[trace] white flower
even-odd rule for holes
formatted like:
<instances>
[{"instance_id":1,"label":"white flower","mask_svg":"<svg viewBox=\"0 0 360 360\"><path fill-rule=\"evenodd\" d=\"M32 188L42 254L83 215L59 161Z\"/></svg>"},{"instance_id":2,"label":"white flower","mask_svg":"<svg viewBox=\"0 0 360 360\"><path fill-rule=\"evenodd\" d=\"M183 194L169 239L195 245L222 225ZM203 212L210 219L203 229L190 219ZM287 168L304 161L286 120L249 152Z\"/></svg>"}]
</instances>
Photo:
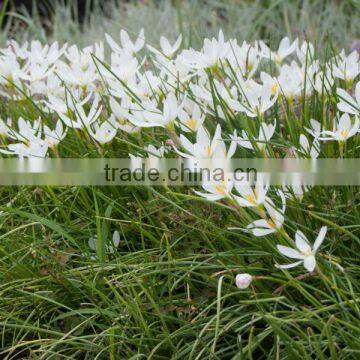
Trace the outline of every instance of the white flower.
<instances>
[{"instance_id":1,"label":"white flower","mask_svg":"<svg viewBox=\"0 0 360 360\"><path fill-rule=\"evenodd\" d=\"M258 149L262 152L264 152L266 148L267 143L269 142L273 135L275 131L276 125L276 120L273 124L269 124L263 123L265 122L260 123L259 134L257 139L251 139L250 141L248 134L242 129L242 137L238 137L235 129L233 136L231 134L231 139L241 146L247 149L253 150Z\"/></svg>"},{"instance_id":2,"label":"white flower","mask_svg":"<svg viewBox=\"0 0 360 360\"><path fill-rule=\"evenodd\" d=\"M173 45L171 45L169 41L166 37L162 36L160 38L160 45L162 52L162 54L156 49L153 47L148 45L149 50L153 52L158 55L158 54L163 55L168 58L171 59L175 53L176 53L180 46L182 41L182 36L181 33Z\"/></svg>"},{"instance_id":3,"label":"white flower","mask_svg":"<svg viewBox=\"0 0 360 360\"><path fill-rule=\"evenodd\" d=\"M97 122L92 125L89 129L90 134L95 140L101 144L104 144L109 142L113 140L116 134L117 129L116 126L115 122L113 122L114 118L110 118L109 121L106 121L101 124Z\"/></svg>"},{"instance_id":4,"label":"white flower","mask_svg":"<svg viewBox=\"0 0 360 360\"><path fill-rule=\"evenodd\" d=\"M327 227L323 226L320 231L312 247L310 245L305 235L299 230L296 232L295 237L296 249L291 248L286 246L278 245L277 246L278 251L282 254L290 258L299 260L297 262L285 265L276 265L276 267L283 269L287 269L295 267L303 263L306 270L310 272L314 271L316 265L316 261L315 256L317 251L324 240L327 231Z\"/></svg>"},{"instance_id":5,"label":"white flower","mask_svg":"<svg viewBox=\"0 0 360 360\"><path fill-rule=\"evenodd\" d=\"M360 128L360 124L359 117L355 116L354 124L352 124L349 114L344 113L337 121L334 121L334 126L333 131L322 131L321 135L320 140L333 140L341 142L344 142L353 136L358 132Z\"/></svg>"},{"instance_id":6,"label":"white flower","mask_svg":"<svg viewBox=\"0 0 360 360\"><path fill-rule=\"evenodd\" d=\"M45 141L47 141L49 147L52 148L57 146L65 137L67 133L67 129L64 130L62 122L59 119L56 124L55 130L51 130L47 125L44 125L44 129Z\"/></svg>"},{"instance_id":7,"label":"white flower","mask_svg":"<svg viewBox=\"0 0 360 360\"><path fill-rule=\"evenodd\" d=\"M218 39L213 38L204 40L204 44L202 50L199 52L192 49L190 50L184 50L180 55L183 61L191 67L199 70L203 69L210 68L220 65L221 60L223 60L229 55L231 51L231 47L229 42L225 42L223 33L220 29Z\"/></svg>"},{"instance_id":8,"label":"white flower","mask_svg":"<svg viewBox=\"0 0 360 360\"><path fill-rule=\"evenodd\" d=\"M277 99L278 91L273 94L272 89L268 84L261 85L248 88L247 87L243 88L244 96L243 103L236 106L233 104L234 110L244 112L250 117L255 117L260 116L273 106Z\"/></svg>"},{"instance_id":9,"label":"white flower","mask_svg":"<svg viewBox=\"0 0 360 360\"><path fill-rule=\"evenodd\" d=\"M277 51L273 52L266 46L264 42L260 41L260 45L262 52L262 57L270 59L274 61L278 64L281 64L284 59L290 55L297 49L298 45L298 41L297 39L292 43L290 43L290 38L286 37L281 40L279 47Z\"/></svg>"},{"instance_id":10,"label":"white flower","mask_svg":"<svg viewBox=\"0 0 360 360\"><path fill-rule=\"evenodd\" d=\"M112 240L108 243L110 244L105 244L105 251L108 253L112 254L115 252L119 245L120 241L120 236L118 231L114 231L112 238ZM98 247L97 235L93 238L91 238L88 240L88 244L91 250L96 251L97 251Z\"/></svg>"},{"instance_id":11,"label":"white flower","mask_svg":"<svg viewBox=\"0 0 360 360\"><path fill-rule=\"evenodd\" d=\"M240 289L245 289L249 287L253 279L251 275L247 273L236 274L235 282L236 286Z\"/></svg>"},{"instance_id":12,"label":"white flower","mask_svg":"<svg viewBox=\"0 0 360 360\"><path fill-rule=\"evenodd\" d=\"M235 188L240 195L239 196L232 194L233 197L236 201L241 207L258 207L264 203L267 199L267 192L270 186L266 185L263 185L261 181L257 181L255 187L252 187L248 184L243 182L241 183L235 183Z\"/></svg>"},{"instance_id":13,"label":"white flower","mask_svg":"<svg viewBox=\"0 0 360 360\"><path fill-rule=\"evenodd\" d=\"M311 119L310 122L310 128L305 127L305 130L315 138L319 138L319 137L321 134L321 123L314 119Z\"/></svg>"},{"instance_id":14,"label":"white flower","mask_svg":"<svg viewBox=\"0 0 360 360\"><path fill-rule=\"evenodd\" d=\"M0 137L7 137L9 133L11 128L12 123L10 118L8 118L6 124L1 118L0 121Z\"/></svg>"},{"instance_id":15,"label":"white flower","mask_svg":"<svg viewBox=\"0 0 360 360\"><path fill-rule=\"evenodd\" d=\"M286 99L291 100L300 96L303 90L303 75L301 70L297 63L294 60L290 65L284 64L280 69L280 73L278 78L278 82L280 94L284 96Z\"/></svg>"},{"instance_id":16,"label":"white flower","mask_svg":"<svg viewBox=\"0 0 360 360\"><path fill-rule=\"evenodd\" d=\"M297 56L299 60L303 65L312 61L314 57L314 51L315 53L314 47L311 43L304 41L301 46L296 49Z\"/></svg>"},{"instance_id":17,"label":"white flower","mask_svg":"<svg viewBox=\"0 0 360 360\"><path fill-rule=\"evenodd\" d=\"M131 54L134 54L140 51L143 47L145 43L145 38L144 31L142 28L135 42L131 41L131 40L128 34L125 30L121 30L120 35L121 47L114 41L110 35L106 34L105 35L107 41L113 51L118 52L123 52Z\"/></svg>"},{"instance_id":18,"label":"white flower","mask_svg":"<svg viewBox=\"0 0 360 360\"><path fill-rule=\"evenodd\" d=\"M251 232L254 235L258 237L268 235L274 233L278 231L282 228L284 221L284 217L286 206L286 202L285 197L282 191L278 191L282 201L282 206L280 209L275 206L274 202L270 199L263 203L268 215L268 219L263 219L257 220L251 223L247 227L247 231Z\"/></svg>"},{"instance_id":19,"label":"white flower","mask_svg":"<svg viewBox=\"0 0 360 360\"><path fill-rule=\"evenodd\" d=\"M351 97L345 90L339 88L337 89L337 93L340 97L340 101L337 105L339 110L343 112L355 115L359 114L360 110L360 82L358 82L355 88L355 98Z\"/></svg>"},{"instance_id":20,"label":"white flower","mask_svg":"<svg viewBox=\"0 0 360 360\"><path fill-rule=\"evenodd\" d=\"M344 52L341 53L337 62L334 66L333 72L334 76L349 82L353 81L357 76L360 72L360 68L359 55L356 49L350 55L346 56Z\"/></svg>"},{"instance_id":21,"label":"white flower","mask_svg":"<svg viewBox=\"0 0 360 360\"><path fill-rule=\"evenodd\" d=\"M309 156L313 159L315 159L319 156L320 148L319 142L317 138L315 138L311 146L307 138L304 134L301 134L300 137L299 141L300 145L300 149L294 149L296 153L297 154L301 156Z\"/></svg>"},{"instance_id":22,"label":"white flower","mask_svg":"<svg viewBox=\"0 0 360 360\"><path fill-rule=\"evenodd\" d=\"M197 191L194 190L195 193L205 198L210 201L216 201L231 196L231 192L233 187L233 182L231 176L225 172L224 174L225 178L223 180L217 181L203 181L202 187L208 193L204 193Z\"/></svg>"},{"instance_id":23,"label":"white flower","mask_svg":"<svg viewBox=\"0 0 360 360\"><path fill-rule=\"evenodd\" d=\"M133 106L130 98L126 96L121 99L120 105L113 97L110 97L109 103L112 111L112 114L109 121L112 123L116 123L118 128L123 131L130 133L139 132L140 128L135 126L127 120L129 116L131 110Z\"/></svg>"},{"instance_id":24,"label":"white flower","mask_svg":"<svg viewBox=\"0 0 360 360\"><path fill-rule=\"evenodd\" d=\"M71 128L80 129L87 128L98 119L101 114L102 106L98 106L99 104L99 98L96 96L92 103L88 114L85 113L84 106L79 103L74 105L74 110L72 116L65 114L59 111L58 114L61 119L67 126Z\"/></svg>"},{"instance_id":25,"label":"white flower","mask_svg":"<svg viewBox=\"0 0 360 360\"><path fill-rule=\"evenodd\" d=\"M183 107L183 103L179 104L175 94L171 92L168 94L163 102L163 110L161 111L156 108L155 102L143 102L144 109L140 110L141 113L139 117L138 111L133 113L135 114L129 115L129 121L133 123L135 126L142 127L172 127L179 114Z\"/></svg>"},{"instance_id":26,"label":"white flower","mask_svg":"<svg viewBox=\"0 0 360 360\"><path fill-rule=\"evenodd\" d=\"M221 127L218 123L213 139L211 139L209 134L202 125L198 130L196 136L196 143L191 143L186 137L181 134L180 137L180 141L182 146L188 153L184 153L177 150L180 155L187 158L210 159L230 159L235 152L236 148L236 142L232 141L228 151L226 150L226 146L221 136Z\"/></svg>"},{"instance_id":27,"label":"white flower","mask_svg":"<svg viewBox=\"0 0 360 360\"><path fill-rule=\"evenodd\" d=\"M324 72L325 71L320 72L315 75L314 87L316 91L320 94L325 94L330 93L331 95L331 89L334 84L334 77L333 77L331 72L329 70Z\"/></svg>"},{"instance_id":28,"label":"white flower","mask_svg":"<svg viewBox=\"0 0 360 360\"><path fill-rule=\"evenodd\" d=\"M184 108L183 110L179 112L178 116L180 121L179 125L184 132L197 131L203 123L205 119L205 113L202 113L200 108L197 104L193 104L192 108L189 112L188 110Z\"/></svg>"}]
</instances>

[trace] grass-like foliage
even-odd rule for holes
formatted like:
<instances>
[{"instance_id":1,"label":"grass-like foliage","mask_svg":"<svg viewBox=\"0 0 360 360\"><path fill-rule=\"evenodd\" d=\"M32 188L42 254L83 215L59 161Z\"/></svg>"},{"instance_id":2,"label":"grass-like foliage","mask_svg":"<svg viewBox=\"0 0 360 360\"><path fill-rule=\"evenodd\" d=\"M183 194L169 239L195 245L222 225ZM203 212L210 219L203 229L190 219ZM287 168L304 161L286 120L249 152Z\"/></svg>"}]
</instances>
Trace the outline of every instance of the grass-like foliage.
<instances>
[{"instance_id":1,"label":"grass-like foliage","mask_svg":"<svg viewBox=\"0 0 360 360\"><path fill-rule=\"evenodd\" d=\"M2 187L0 210L0 357L4 359L170 359L357 359L360 355L360 266L360 212L358 187L305 187L296 181L290 186L270 186L259 181L255 188L227 177L198 187ZM237 35L233 17L246 10L248 30L262 26L255 41L248 43L225 38L222 31L214 38L204 40L205 32L214 30L220 23L202 28L188 24L206 11L194 2L186 2L185 8L165 4L127 5L130 22L131 12L154 11L156 24L150 37L175 32L174 28L159 21L159 9L167 9L182 33L171 41L162 36L159 47L145 41L146 31L135 36L124 31L94 44L90 29L99 29L90 21L88 35L92 45L83 48L73 44L67 24L59 32L56 12L52 36L61 41L52 43L8 41L0 51L0 152L3 157L33 158L144 157L178 157L215 159L225 162L231 158L359 158L360 69L358 52L338 51L342 43L347 49L352 35L337 33L325 41L326 24L324 19L315 45L300 36L284 38L272 48L259 38L275 39L293 30L273 25L280 16L287 23L294 14L289 2L268 2L259 21L248 15L260 7L260 2L235 6L209 1L207 6L229 21L227 32ZM333 7L344 9L340 22L352 18L348 12L357 5L348 3L324 9L322 16ZM320 2L303 2L309 8L319 6ZM184 16L185 9L194 11L192 17ZM264 22L271 14L271 24Z\"/></svg>"}]
</instances>

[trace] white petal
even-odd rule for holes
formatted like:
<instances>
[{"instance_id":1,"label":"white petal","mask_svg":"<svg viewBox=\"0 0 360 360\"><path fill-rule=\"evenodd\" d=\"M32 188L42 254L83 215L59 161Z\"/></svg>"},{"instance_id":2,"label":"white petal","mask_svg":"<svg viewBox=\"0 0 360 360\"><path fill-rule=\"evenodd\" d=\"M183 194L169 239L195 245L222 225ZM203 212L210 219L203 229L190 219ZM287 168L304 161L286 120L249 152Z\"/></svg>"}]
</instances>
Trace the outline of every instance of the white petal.
<instances>
[{"instance_id":1,"label":"white petal","mask_svg":"<svg viewBox=\"0 0 360 360\"><path fill-rule=\"evenodd\" d=\"M303 259L306 257L303 255L298 251L292 248L286 246L278 245L277 244L277 248L280 253L290 258L299 259Z\"/></svg>"},{"instance_id":2,"label":"white petal","mask_svg":"<svg viewBox=\"0 0 360 360\"><path fill-rule=\"evenodd\" d=\"M325 226L323 226L320 230L318 235L314 243L313 248L313 253L315 253L321 245L324 240L325 236L327 232L327 227Z\"/></svg>"},{"instance_id":3,"label":"white petal","mask_svg":"<svg viewBox=\"0 0 360 360\"><path fill-rule=\"evenodd\" d=\"M295 235L296 246L300 251L304 253L309 251L310 250L311 250L310 246L306 237L300 230L298 230Z\"/></svg>"},{"instance_id":4,"label":"white petal","mask_svg":"<svg viewBox=\"0 0 360 360\"><path fill-rule=\"evenodd\" d=\"M304 261L299 261L294 263L283 265L275 264L275 267L281 269L287 269L295 267L301 264Z\"/></svg>"},{"instance_id":5,"label":"white petal","mask_svg":"<svg viewBox=\"0 0 360 360\"><path fill-rule=\"evenodd\" d=\"M310 272L311 272L315 269L316 263L315 257L313 255L306 257L304 260L304 267Z\"/></svg>"}]
</instances>

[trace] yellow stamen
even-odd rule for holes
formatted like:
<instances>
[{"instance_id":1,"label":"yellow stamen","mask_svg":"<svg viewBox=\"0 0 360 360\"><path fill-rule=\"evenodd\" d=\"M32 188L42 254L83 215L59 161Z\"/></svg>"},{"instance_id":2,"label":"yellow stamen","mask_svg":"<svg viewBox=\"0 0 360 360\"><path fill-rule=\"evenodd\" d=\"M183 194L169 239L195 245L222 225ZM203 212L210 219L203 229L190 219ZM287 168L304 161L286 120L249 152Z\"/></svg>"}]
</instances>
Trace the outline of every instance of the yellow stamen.
<instances>
[{"instance_id":1,"label":"yellow stamen","mask_svg":"<svg viewBox=\"0 0 360 360\"><path fill-rule=\"evenodd\" d=\"M186 126L192 130L195 131L197 123L196 119L193 118L191 119L186 122Z\"/></svg>"}]
</instances>

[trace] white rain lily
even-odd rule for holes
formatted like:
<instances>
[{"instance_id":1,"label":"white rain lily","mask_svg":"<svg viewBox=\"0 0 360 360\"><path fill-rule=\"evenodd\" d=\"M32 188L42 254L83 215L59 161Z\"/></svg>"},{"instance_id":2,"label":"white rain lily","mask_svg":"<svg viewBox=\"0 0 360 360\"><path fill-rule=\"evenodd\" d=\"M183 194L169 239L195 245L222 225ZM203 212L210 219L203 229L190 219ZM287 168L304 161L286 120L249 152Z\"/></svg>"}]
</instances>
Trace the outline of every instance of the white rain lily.
<instances>
[{"instance_id":1,"label":"white rain lily","mask_svg":"<svg viewBox=\"0 0 360 360\"><path fill-rule=\"evenodd\" d=\"M320 150L320 146L319 142L317 138L315 138L312 144L310 144L308 139L307 138L304 134L301 134L300 137L299 141L300 145L300 148L294 148L296 155L300 156L301 157L305 156L309 156L313 159L314 159L318 158Z\"/></svg>"},{"instance_id":2,"label":"white rain lily","mask_svg":"<svg viewBox=\"0 0 360 360\"><path fill-rule=\"evenodd\" d=\"M47 154L48 150L48 145L46 141L40 140L36 140L29 142L9 144L7 147L7 150L0 149L0 152L6 154L16 155L20 158L45 158Z\"/></svg>"},{"instance_id":3,"label":"white rain lily","mask_svg":"<svg viewBox=\"0 0 360 360\"><path fill-rule=\"evenodd\" d=\"M267 145L271 139L274 134L276 126L276 120L273 124L267 124L263 122L260 125L259 130L259 134L257 139L251 139L246 131L242 130L242 136L237 136L236 129L233 135L231 135L231 139L241 146L247 149L253 150L257 149L264 153Z\"/></svg>"},{"instance_id":4,"label":"white rain lily","mask_svg":"<svg viewBox=\"0 0 360 360\"><path fill-rule=\"evenodd\" d=\"M11 132L12 122L10 118L8 118L6 122L6 124L1 118L0 121L0 137L6 137L10 134L8 133Z\"/></svg>"},{"instance_id":5,"label":"white rain lily","mask_svg":"<svg viewBox=\"0 0 360 360\"><path fill-rule=\"evenodd\" d=\"M185 109L179 112L178 116L180 121L179 124L181 128L184 132L193 132L198 130L202 125L205 119L205 113L202 113L200 107L196 104L195 103L190 111L188 111Z\"/></svg>"},{"instance_id":6,"label":"white rain lily","mask_svg":"<svg viewBox=\"0 0 360 360\"><path fill-rule=\"evenodd\" d=\"M109 121L104 122L100 124L96 122L89 128L89 132L92 138L93 138L98 142L101 144L104 144L109 142L113 140L116 134L117 130L117 128L115 122L113 122L114 118L110 118Z\"/></svg>"},{"instance_id":7,"label":"white rain lily","mask_svg":"<svg viewBox=\"0 0 360 360\"><path fill-rule=\"evenodd\" d=\"M234 155L236 148L236 142L232 141L228 151L226 150L226 146L221 136L221 128L218 123L213 139L211 139L209 134L202 125L198 130L196 136L196 143L191 143L186 137L181 134L180 136L180 140L182 147L188 152L186 153L182 152L178 150L177 151L180 155L187 158L210 159L230 159Z\"/></svg>"},{"instance_id":8,"label":"white rain lily","mask_svg":"<svg viewBox=\"0 0 360 360\"><path fill-rule=\"evenodd\" d=\"M350 95L344 90L339 88L337 89L337 93L340 98L340 102L337 105L338 109L343 112L350 114L357 115L360 113L360 82L358 82L355 88L355 92L354 93L355 97L354 98Z\"/></svg>"},{"instance_id":9,"label":"white rain lily","mask_svg":"<svg viewBox=\"0 0 360 360\"><path fill-rule=\"evenodd\" d=\"M64 129L62 122L59 119L57 122L54 130L52 130L46 125L44 125L44 132L45 140L48 144L49 148L53 148L57 146L65 137L67 133L67 128Z\"/></svg>"},{"instance_id":10,"label":"white rain lily","mask_svg":"<svg viewBox=\"0 0 360 360\"><path fill-rule=\"evenodd\" d=\"M291 101L301 95L303 90L303 75L301 69L294 60L290 65L284 64L280 69L280 73L277 80L278 80L279 91L282 96L284 96L287 100Z\"/></svg>"},{"instance_id":11,"label":"white rain lily","mask_svg":"<svg viewBox=\"0 0 360 360\"><path fill-rule=\"evenodd\" d=\"M262 57L270 59L276 62L276 64L280 65L283 61L284 59L290 55L297 49L298 45L298 41L297 39L293 42L291 43L289 38L285 37L280 42L278 50L274 52L269 49L265 43L261 41L260 43L260 47L262 52Z\"/></svg>"},{"instance_id":12,"label":"white rain lily","mask_svg":"<svg viewBox=\"0 0 360 360\"><path fill-rule=\"evenodd\" d=\"M174 93L169 93L163 102L163 110L161 111L157 109L155 103L143 103L144 109L139 111L142 113L139 115L136 110L132 115L129 115L129 121L133 123L135 126L142 127L168 127L172 128L174 125L174 123L183 107L183 103L179 104L177 99Z\"/></svg>"},{"instance_id":13,"label":"white rain lily","mask_svg":"<svg viewBox=\"0 0 360 360\"><path fill-rule=\"evenodd\" d=\"M109 120L112 123L116 123L119 129L128 133L133 133L137 132L141 129L133 125L128 119L130 112L133 107L130 97L123 97L120 104L112 97L110 97L109 103L112 111L112 114Z\"/></svg>"},{"instance_id":14,"label":"white rain lily","mask_svg":"<svg viewBox=\"0 0 360 360\"><path fill-rule=\"evenodd\" d=\"M239 196L232 194L232 196L241 207L258 207L263 204L267 199L267 194L269 187L268 185L263 185L262 181L257 181L255 187L250 186L249 184L244 182L240 183L235 182L235 187L236 191L241 195Z\"/></svg>"},{"instance_id":15,"label":"white rain lily","mask_svg":"<svg viewBox=\"0 0 360 360\"><path fill-rule=\"evenodd\" d=\"M350 55L346 56L344 52L341 53L337 62L334 66L333 72L334 76L344 80L348 82L351 82L359 75L360 71L359 53L355 49Z\"/></svg>"},{"instance_id":16,"label":"white rain lily","mask_svg":"<svg viewBox=\"0 0 360 360\"><path fill-rule=\"evenodd\" d=\"M259 87L243 88L244 96L243 103L236 106L233 103L233 108L237 111L245 112L249 117L256 117L261 116L274 105L277 99L278 95L277 89L274 95L272 89L267 83Z\"/></svg>"},{"instance_id":17,"label":"white rain lily","mask_svg":"<svg viewBox=\"0 0 360 360\"><path fill-rule=\"evenodd\" d=\"M257 220L249 224L246 229L254 235L259 237L271 234L277 232L282 228L284 221L284 217L286 206L286 201L283 191L278 191L282 201L282 208L277 208L272 200L268 198L264 205L268 215L268 219L263 219Z\"/></svg>"},{"instance_id":18,"label":"white rain lily","mask_svg":"<svg viewBox=\"0 0 360 360\"><path fill-rule=\"evenodd\" d=\"M276 265L276 267L283 269L287 269L295 267L303 263L306 270L310 272L313 272L316 266L316 260L315 256L317 251L321 245L324 240L327 231L327 227L323 226L320 230L318 235L312 247L309 242L305 235L299 230L295 233L295 239L296 249L281 245L277 245L278 251L283 255L292 259L300 260L290 264L284 265Z\"/></svg>"},{"instance_id":19,"label":"white rain lily","mask_svg":"<svg viewBox=\"0 0 360 360\"><path fill-rule=\"evenodd\" d=\"M319 138L319 137L321 134L322 128L321 123L314 119L310 119L310 128L305 127L305 130L315 138Z\"/></svg>"},{"instance_id":20,"label":"white rain lily","mask_svg":"<svg viewBox=\"0 0 360 360\"><path fill-rule=\"evenodd\" d=\"M301 46L296 49L297 56L299 60L302 64L308 64L313 60L315 51L313 44L305 41L301 44Z\"/></svg>"},{"instance_id":21,"label":"white rain lily","mask_svg":"<svg viewBox=\"0 0 360 360\"><path fill-rule=\"evenodd\" d=\"M125 30L121 30L120 33L120 37L121 47L116 43L110 35L106 34L105 35L107 41L113 51L118 52L125 52L130 54L134 54L140 51L143 47L145 43L145 36L144 31L142 28L137 38L134 43L131 39L129 35Z\"/></svg>"},{"instance_id":22,"label":"white rain lily","mask_svg":"<svg viewBox=\"0 0 360 360\"><path fill-rule=\"evenodd\" d=\"M214 38L210 39L205 39L203 47L201 51L189 50L184 50L180 55L181 59L191 67L200 70L216 67L216 66L220 65L221 60L224 60L231 52L231 48L230 43L225 41L223 33L220 29L218 39Z\"/></svg>"},{"instance_id":23,"label":"white rain lily","mask_svg":"<svg viewBox=\"0 0 360 360\"><path fill-rule=\"evenodd\" d=\"M93 100L90 109L87 115L83 105L79 104L75 104L73 114L72 112L72 117L68 114L63 114L65 113L57 112L60 118L67 126L71 128L80 129L87 128L98 119L101 113L102 109L102 105L99 106L99 100L97 97Z\"/></svg>"},{"instance_id":24,"label":"white rain lily","mask_svg":"<svg viewBox=\"0 0 360 360\"><path fill-rule=\"evenodd\" d=\"M334 126L333 131L322 131L321 135L319 139L322 140L333 140L341 142L345 142L346 141L353 136L359 131L360 127L360 122L359 117L355 116L355 120L353 125L349 114L344 113L339 119L334 121Z\"/></svg>"},{"instance_id":25,"label":"white rain lily","mask_svg":"<svg viewBox=\"0 0 360 360\"><path fill-rule=\"evenodd\" d=\"M231 196L231 192L233 187L233 183L231 174L224 172L224 180L214 181L216 180L203 181L202 188L207 192L205 193L193 190L196 194L205 198L210 201L216 201Z\"/></svg>"},{"instance_id":26,"label":"white rain lily","mask_svg":"<svg viewBox=\"0 0 360 360\"><path fill-rule=\"evenodd\" d=\"M334 84L334 78L329 69L328 71L323 72L325 71L320 72L315 75L314 87L316 91L320 94L326 94L330 93L331 95L331 90Z\"/></svg>"},{"instance_id":27,"label":"white rain lily","mask_svg":"<svg viewBox=\"0 0 360 360\"><path fill-rule=\"evenodd\" d=\"M105 249L106 253L114 254L120 243L120 235L118 231L114 231L112 238L108 244L105 244ZM88 240L88 244L91 250L96 251L98 250L98 245L97 236L93 237Z\"/></svg>"},{"instance_id":28,"label":"white rain lily","mask_svg":"<svg viewBox=\"0 0 360 360\"><path fill-rule=\"evenodd\" d=\"M253 279L253 278L250 274L246 273L240 273L242 274L237 274L235 278L235 283L238 288L242 290L248 288L250 285Z\"/></svg>"},{"instance_id":29,"label":"white rain lily","mask_svg":"<svg viewBox=\"0 0 360 360\"><path fill-rule=\"evenodd\" d=\"M149 50L157 54L163 55L168 58L171 59L175 53L176 53L180 46L182 41L182 36L181 33L173 45L171 45L169 41L166 37L162 36L160 37L160 41L161 53L156 49L153 47L148 45Z\"/></svg>"}]
</instances>

